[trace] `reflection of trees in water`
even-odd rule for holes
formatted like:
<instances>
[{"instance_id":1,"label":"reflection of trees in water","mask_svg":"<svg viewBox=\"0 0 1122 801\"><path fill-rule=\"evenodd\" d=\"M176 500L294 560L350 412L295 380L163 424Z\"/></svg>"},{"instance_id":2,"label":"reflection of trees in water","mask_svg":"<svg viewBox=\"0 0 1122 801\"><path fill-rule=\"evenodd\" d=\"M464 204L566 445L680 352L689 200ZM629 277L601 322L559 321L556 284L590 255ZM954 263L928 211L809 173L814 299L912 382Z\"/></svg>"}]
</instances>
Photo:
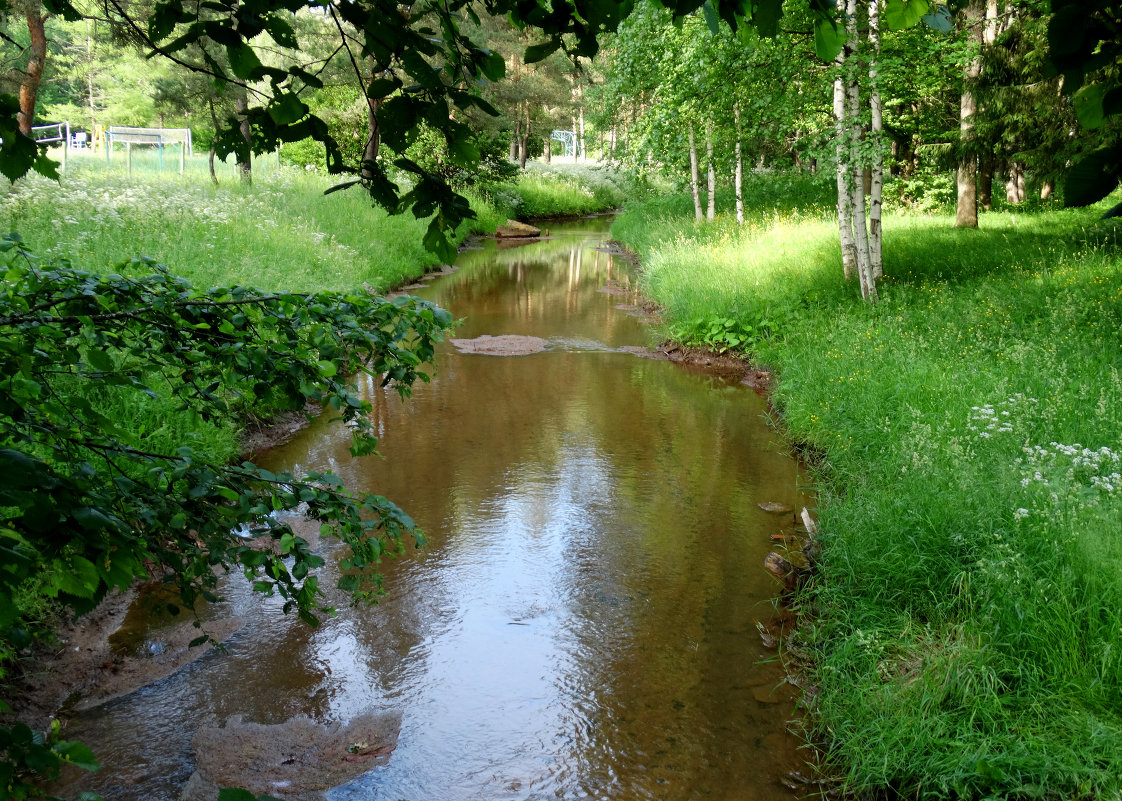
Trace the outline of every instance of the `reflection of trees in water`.
<instances>
[{"instance_id":1,"label":"reflection of trees in water","mask_svg":"<svg viewBox=\"0 0 1122 801\"><path fill-rule=\"evenodd\" d=\"M524 723L558 769L539 778L570 798L582 785L625 801L641 796L677 800L756 784L763 757L753 744L782 729L787 712L777 704L775 721L761 723L753 689L779 679L762 667L754 621L770 613L771 582L761 568L774 520L754 506L764 500L794 501L795 470L761 424L764 404L745 388L623 353L553 351L522 357L469 356L443 347L433 384L419 384L405 403L370 377L361 381L383 457L349 458L350 438L341 427L317 423L275 454L270 469L334 467L349 487L376 490L409 511L430 538L428 550L381 564L389 594L379 607L345 612L316 631L277 615L264 615L252 654L236 651L222 669L201 671L171 699L153 696L153 710L175 705L184 722L205 708L223 717L244 712L247 698L257 698L256 722L273 723L299 712L337 720L364 708L456 697L455 647L488 651L488 637L505 638L506 620L475 628L464 621L484 607L491 616L525 605L539 647L509 666L511 680L492 681L482 700L501 710L509 688L530 664L548 701L541 720ZM566 336L582 324L599 340L643 335L640 326L597 288L626 278L609 256L571 242L548 242L553 262L529 248L488 255L497 261L471 265L436 284L437 301L468 321L455 336L524 332L542 336ZM392 759L425 761L404 743ZM465 753L460 772L476 771L479 754ZM441 713L444 726L458 726L455 709ZM495 742L496 754L519 744ZM481 585L494 595L477 598Z\"/></svg>"}]
</instances>

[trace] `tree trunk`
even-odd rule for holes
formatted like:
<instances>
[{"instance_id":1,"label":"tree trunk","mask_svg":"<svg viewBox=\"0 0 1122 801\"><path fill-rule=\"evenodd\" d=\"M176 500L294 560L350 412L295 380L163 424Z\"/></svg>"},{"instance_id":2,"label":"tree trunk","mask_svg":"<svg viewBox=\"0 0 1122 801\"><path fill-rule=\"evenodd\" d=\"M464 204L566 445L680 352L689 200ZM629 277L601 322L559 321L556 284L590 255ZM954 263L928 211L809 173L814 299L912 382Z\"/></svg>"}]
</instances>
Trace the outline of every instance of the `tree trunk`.
<instances>
[{"instance_id":1,"label":"tree trunk","mask_svg":"<svg viewBox=\"0 0 1122 801\"><path fill-rule=\"evenodd\" d=\"M93 78L93 65L94 61L93 56L94 51L93 38L93 24L90 20L86 20L86 27L87 37L86 50L87 60L86 85L89 115L90 113L89 130L89 134L91 138L96 124L96 115L95 92Z\"/></svg>"},{"instance_id":2,"label":"tree trunk","mask_svg":"<svg viewBox=\"0 0 1122 801\"><path fill-rule=\"evenodd\" d=\"M713 144L711 128L707 127L706 134L707 181L708 200L706 218L710 221L715 220L715 193L716 183L715 168L713 158Z\"/></svg>"},{"instance_id":3,"label":"tree trunk","mask_svg":"<svg viewBox=\"0 0 1122 801\"><path fill-rule=\"evenodd\" d=\"M47 43L44 24L50 15L41 13L42 3L32 3L25 15L30 38L29 59L21 80L19 91L19 111L17 116L20 133L33 138L32 128L34 124L37 96L41 82L47 54Z\"/></svg>"},{"instance_id":4,"label":"tree trunk","mask_svg":"<svg viewBox=\"0 0 1122 801\"><path fill-rule=\"evenodd\" d=\"M870 187L869 228L870 267L874 281L883 277L882 243L883 147L883 126L882 101L878 84L878 61L880 50L878 0L869 0L868 6L869 28L868 35L872 53L869 71L870 91L870 134L874 150Z\"/></svg>"},{"instance_id":5,"label":"tree trunk","mask_svg":"<svg viewBox=\"0 0 1122 801\"><path fill-rule=\"evenodd\" d=\"M531 129L530 122L530 112L529 101L524 101L524 110L522 135L520 140L519 155L519 162L520 168L524 170L526 166L528 155L528 143L530 136Z\"/></svg>"},{"instance_id":6,"label":"tree trunk","mask_svg":"<svg viewBox=\"0 0 1122 801\"><path fill-rule=\"evenodd\" d=\"M993 176L995 168L995 160L992 154L988 154L980 160L978 180L978 202L981 208L987 211L992 211L992 194Z\"/></svg>"},{"instance_id":7,"label":"tree trunk","mask_svg":"<svg viewBox=\"0 0 1122 801\"><path fill-rule=\"evenodd\" d=\"M846 109L845 74L845 64L850 54L843 48L836 58L837 74L834 83L833 103L835 118L835 140L837 203L841 252L845 279L850 281L856 273L857 254L853 236L853 224L851 215L848 160L849 149L846 144L848 129Z\"/></svg>"},{"instance_id":8,"label":"tree trunk","mask_svg":"<svg viewBox=\"0 0 1122 801\"><path fill-rule=\"evenodd\" d=\"M245 143L240 143L236 153L237 162L236 166L241 181L247 184L252 183L252 165L251 132L248 117L248 95L244 86L236 86L234 100L235 113L239 123L239 130Z\"/></svg>"},{"instance_id":9,"label":"tree trunk","mask_svg":"<svg viewBox=\"0 0 1122 801\"><path fill-rule=\"evenodd\" d=\"M208 105L212 122L212 128L215 135L211 140L211 145L209 150L208 165L211 179L213 184L217 186L219 182L215 169L215 151L214 140L219 129L219 123L213 100L208 98Z\"/></svg>"},{"instance_id":10,"label":"tree trunk","mask_svg":"<svg viewBox=\"0 0 1122 801\"><path fill-rule=\"evenodd\" d=\"M955 227L978 227L977 157L963 153L959 158L956 174L957 196ZM982 64L980 51L966 67L964 77L964 88L960 98L960 147L965 150L971 147L975 137L974 118L977 112L977 102L972 90L981 72ZM982 11L978 0L970 0L965 12L966 26L975 26L982 17ZM980 28L972 37L980 48L983 36Z\"/></svg>"},{"instance_id":11,"label":"tree trunk","mask_svg":"<svg viewBox=\"0 0 1122 801\"><path fill-rule=\"evenodd\" d=\"M551 143L551 138L547 136L543 138L543 151L544 161L547 163L551 163L551 152L552 148Z\"/></svg>"},{"instance_id":12,"label":"tree trunk","mask_svg":"<svg viewBox=\"0 0 1122 801\"><path fill-rule=\"evenodd\" d=\"M861 155L860 98L856 59L859 48L857 21L857 0L846 0L846 11L847 48L850 59L854 60L847 71L846 90L846 137L850 150L848 158L851 165L850 188L851 217L856 251L857 269L863 300L876 300L876 288L870 260L870 245L867 224L867 209L863 159Z\"/></svg>"},{"instance_id":13,"label":"tree trunk","mask_svg":"<svg viewBox=\"0 0 1122 801\"><path fill-rule=\"evenodd\" d=\"M579 146L582 159L586 157L585 130L585 124L583 102L583 94L582 90L580 94L581 102L579 109L579 114L578 118L579 128Z\"/></svg>"},{"instance_id":14,"label":"tree trunk","mask_svg":"<svg viewBox=\"0 0 1122 801\"><path fill-rule=\"evenodd\" d=\"M366 95L368 138L365 145L361 166L361 178L369 180L376 174L376 164L380 149L380 129L377 114L384 102L384 98L372 98ZM373 59L372 57L368 85L377 77L374 71Z\"/></svg>"},{"instance_id":15,"label":"tree trunk","mask_svg":"<svg viewBox=\"0 0 1122 801\"><path fill-rule=\"evenodd\" d=\"M689 129L689 151L691 174L690 182L695 211L695 218L696 222L701 222L703 218L699 189L699 177L698 160L693 126L691 122Z\"/></svg>"},{"instance_id":16,"label":"tree trunk","mask_svg":"<svg viewBox=\"0 0 1122 801\"><path fill-rule=\"evenodd\" d=\"M1048 180L1043 183L1041 188L1040 197L1041 200L1048 200L1053 196L1055 189L1055 185L1053 181Z\"/></svg>"},{"instance_id":17,"label":"tree trunk","mask_svg":"<svg viewBox=\"0 0 1122 801\"><path fill-rule=\"evenodd\" d=\"M1006 185L1006 194L1007 202L1011 204L1017 205L1023 202L1027 196L1024 174L1024 165L1018 162L1014 162L1009 165L1009 173Z\"/></svg>"},{"instance_id":18,"label":"tree trunk","mask_svg":"<svg viewBox=\"0 0 1122 801\"><path fill-rule=\"evenodd\" d=\"M734 190L735 194L736 216L737 225L744 225L744 208L742 188L743 169L739 102L734 102L735 140Z\"/></svg>"}]
</instances>

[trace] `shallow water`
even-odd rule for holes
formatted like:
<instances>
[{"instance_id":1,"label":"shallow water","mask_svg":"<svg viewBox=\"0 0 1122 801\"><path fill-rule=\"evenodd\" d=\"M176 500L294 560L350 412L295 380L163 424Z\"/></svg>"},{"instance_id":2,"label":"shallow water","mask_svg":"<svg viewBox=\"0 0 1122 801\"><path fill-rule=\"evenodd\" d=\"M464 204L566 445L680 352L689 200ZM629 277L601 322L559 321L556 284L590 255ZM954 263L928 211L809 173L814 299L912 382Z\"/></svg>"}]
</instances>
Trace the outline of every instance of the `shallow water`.
<instances>
[{"instance_id":1,"label":"shallow water","mask_svg":"<svg viewBox=\"0 0 1122 801\"><path fill-rule=\"evenodd\" d=\"M66 734L93 745L106 768L85 786L119 799L173 799L194 768L190 738L198 726L241 714L246 721L276 724L296 715L341 722L370 711L401 714L400 740L388 763L329 793L332 800L436 801L561 799L766 801L791 798L778 779L803 763L796 738L786 732L795 694L755 627L772 616L776 583L761 567L773 533L792 530L791 515L767 514L758 502L801 503L797 467L765 424L765 402L740 384L616 350L649 343L649 327L619 305L631 304L629 265L595 248L607 241L606 219L556 226L551 240L513 249L464 252L454 273L417 292L465 319L455 338L522 333L547 339L544 352L514 357L462 354L445 342L434 379L403 402L366 381L381 436L380 457L350 460L346 433L323 419L257 461L276 470L334 469L353 487L386 495L407 510L425 530L429 546L384 564L386 596L376 608L346 609L314 631L231 582L225 603L209 614L242 614L248 623L222 653L212 653L153 686L75 717ZM129 636L129 649L159 651L159 628Z\"/></svg>"}]
</instances>

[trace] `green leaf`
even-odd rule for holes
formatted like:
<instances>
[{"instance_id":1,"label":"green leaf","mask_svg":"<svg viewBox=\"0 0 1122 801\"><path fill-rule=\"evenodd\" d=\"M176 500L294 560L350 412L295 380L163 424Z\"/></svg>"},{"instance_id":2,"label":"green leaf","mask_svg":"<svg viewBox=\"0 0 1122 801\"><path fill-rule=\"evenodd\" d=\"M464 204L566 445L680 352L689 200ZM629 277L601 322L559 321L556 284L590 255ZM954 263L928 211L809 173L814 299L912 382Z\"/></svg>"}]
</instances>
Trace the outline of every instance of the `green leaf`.
<instances>
[{"instance_id":1,"label":"green leaf","mask_svg":"<svg viewBox=\"0 0 1122 801\"><path fill-rule=\"evenodd\" d=\"M89 771L96 771L100 769L100 765L91 749L83 743L72 741L65 741L56 744L53 749L64 761Z\"/></svg>"},{"instance_id":2,"label":"green leaf","mask_svg":"<svg viewBox=\"0 0 1122 801\"><path fill-rule=\"evenodd\" d=\"M387 78L379 78L372 81L367 88L367 96L372 99L379 99L386 98L402 86L401 81L395 78L391 79Z\"/></svg>"},{"instance_id":3,"label":"green leaf","mask_svg":"<svg viewBox=\"0 0 1122 801\"><path fill-rule=\"evenodd\" d=\"M480 156L478 149L468 139L459 137L449 139L447 143L449 148L449 152L453 162L460 166L467 168L473 167L479 162Z\"/></svg>"},{"instance_id":4,"label":"green leaf","mask_svg":"<svg viewBox=\"0 0 1122 801\"><path fill-rule=\"evenodd\" d=\"M530 64L542 61L554 52L560 47L560 39L554 38L545 43L541 43L529 46L525 51L524 60L527 64Z\"/></svg>"},{"instance_id":5,"label":"green leaf","mask_svg":"<svg viewBox=\"0 0 1122 801\"><path fill-rule=\"evenodd\" d=\"M218 801L259 801L258 797L249 791L241 788L222 788L218 794Z\"/></svg>"},{"instance_id":6,"label":"green leaf","mask_svg":"<svg viewBox=\"0 0 1122 801\"><path fill-rule=\"evenodd\" d=\"M321 375L327 378L334 377L337 373L337 367L332 361L319 361L317 364Z\"/></svg>"},{"instance_id":7,"label":"green leaf","mask_svg":"<svg viewBox=\"0 0 1122 801\"><path fill-rule=\"evenodd\" d=\"M814 26L814 34L815 52L818 58L826 62L832 62L838 55L844 46L846 39L846 34L843 28L837 25L832 19L824 18L818 18Z\"/></svg>"},{"instance_id":8,"label":"green leaf","mask_svg":"<svg viewBox=\"0 0 1122 801\"><path fill-rule=\"evenodd\" d=\"M1068 207L1080 207L1090 205L1104 198L1117 188L1122 170L1122 149L1116 147L1098 150L1086 156L1074 165L1068 174L1064 186L1064 204Z\"/></svg>"},{"instance_id":9,"label":"green leaf","mask_svg":"<svg viewBox=\"0 0 1122 801\"><path fill-rule=\"evenodd\" d=\"M945 7L937 6L933 13L923 16L922 21L929 27L934 30L944 34L952 32L953 28L953 23L951 18Z\"/></svg>"},{"instance_id":10,"label":"green leaf","mask_svg":"<svg viewBox=\"0 0 1122 801\"><path fill-rule=\"evenodd\" d=\"M1092 130L1101 126L1105 118L1103 106L1105 87L1101 84L1089 84L1080 89L1072 98L1078 119L1083 127Z\"/></svg>"},{"instance_id":11,"label":"green leaf","mask_svg":"<svg viewBox=\"0 0 1122 801\"><path fill-rule=\"evenodd\" d=\"M180 18L181 4L173 2L164 2L156 5L150 18L148 28L149 35L154 42L158 42L170 35Z\"/></svg>"},{"instance_id":12,"label":"green leaf","mask_svg":"<svg viewBox=\"0 0 1122 801\"><path fill-rule=\"evenodd\" d=\"M720 31L720 19L712 4L712 0L706 0L702 6L702 14L711 34L716 37Z\"/></svg>"},{"instance_id":13,"label":"green leaf","mask_svg":"<svg viewBox=\"0 0 1122 801\"><path fill-rule=\"evenodd\" d=\"M499 53L491 52L486 52L480 62L480 67L485 77L492 82L497 82L505 76L505 61Z\"/></svg>"},{"instance_id":14,"label":"green leaf","mask_svg":"<svg viewBox=\"0 0 1122 801\"><path fill-rule=\"evenodd\" d=\"M270 117L278 126L290 125L301 119L309 111L309 107L293 92L285 92L275 96L266 109Z\"/></svg>"},{"instance_id":15,"label":"green leaf","mask_svg":"<svg viewBox=\"0 0 1122 801\"><path fill-rule=\"evenodd\" d=\"M54 579L54 585L56 590L81 598L88 598L93 597L100 583L99 573L95 565L87 559L81 556L72 556L66 565L59 564L60 568Z\"/></svg>"},{"instance_id":16,"label":"green leaf","mask_svg":"<svg viewBox=\"0 0 1122 801\"><path fill-rule=\"evenodd\" d=\"M70 22L75 22L82 21L85 17L67 0L44 0L43 5L46 10L53 14L60 15L66 20Z\"/></svg>"},{"instance_id":17,"label":"green leaf","mask_svg":"<svg viewBox=\"0 0 1122 801\"><path fill-rule=\"evenodd\" d=\"M226 51L229 58L232 71L237 78L248 79L255 70L259 69L262 65L252 47L239 40L227 45Z\"/></svg>"},{"instance_id":18,"label":"green leaf","mask_svg":"<svg viewBox=\"0 0 1122 801\"><path fill-rule=\"evenodd\" d=\"M778 24L782 14L782 0L758 0L753 16L753 22L762 36L773 37L778 34Z\"/></svg>"},{"instance_id":19,"label":"green leaf","mask_svg":"<svg viewBox=\"0 0 1122 801\"><path fill-rule=\"evenodd\" d=\"M116 365L112 358L107 352L92 347L86 354L87 361L94 369L105 372L110 372L116 370Z\"/></svg>"},{"instance_id":20,"label":"green leaf","mask_svg":"<svg viewBox=\"0 0 1122 801\"><path fill-rule=\"evenodd\" d=\"M932 8L929 0L886 0L883 17L886 25L890 30L901 30L912 27L922 20L924 16L932 14Z\"/></svg>"},{"instance_id":21,"label":"green leaf","mask_svg":"<svg viewBox=\"0 0 1122 801\"><path fill-rule=\"evenodd\" d=\"M0 126L0 173L10 181L17 181L37 164L39 156L39 149L33 140L19 132L16 126Z\"/></svg>"},{"instance_id":22,"label":"green leaf","mask_svg":"<svg viewBox=\"0 0 1122 801\"><path fill-rule=\"evenodd\" d=\"M293 28L286 20L274 14L270 14L265 18L264 23L265 29L278 45L285 48L298 49L300 45Z\"/></svg>"}]
</instances>

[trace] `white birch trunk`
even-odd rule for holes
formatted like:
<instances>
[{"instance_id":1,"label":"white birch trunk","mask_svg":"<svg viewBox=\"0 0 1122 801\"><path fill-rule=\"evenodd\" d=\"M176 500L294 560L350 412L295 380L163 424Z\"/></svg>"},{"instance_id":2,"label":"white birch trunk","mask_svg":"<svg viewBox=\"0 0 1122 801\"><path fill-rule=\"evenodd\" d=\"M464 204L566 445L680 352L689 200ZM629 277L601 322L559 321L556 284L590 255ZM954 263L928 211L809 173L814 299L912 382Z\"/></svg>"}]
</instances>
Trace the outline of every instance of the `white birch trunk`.
<instances>
[{"instance_id":1,"label":"white birch trunk","mask_svg":"<svg viewBox=\"0 0 1122 801\"><path fill-rule=\"evenodd\" d=\"M586 157L585 128L585 123L583 103L583 93L581 96L581 105L579 109L579 142L581 157L583 161Z\"/></svg>"},{"instance_id":2,"label":"white birch trunk","mask_svg":"<svg viewBox=\"0 0 1122 801\"><path fill-rule=\"evenodd\" d=\"M839 225L840 244L845 280L851 280L856 273L857 257L853 234L853 226L851 212L849 182L849 149L847 145L848 126L847 122L844 73L848 54L844 47L835 60L838 70L834 83L833 103L835 118L835 141L837 196L837 206Z\"/></svg>"},{"instance_id":3,"label":"white birch trunk","mask_svg":"<svg viewBox=\"0 0 1122 801\"><path fill-rule=\"evenodd\" d=\"M878 61L880 50L879 25L879 0L869 0L868 6L869 24L869 41L871 52L869 74L870 112L870 137L874 149L869 212L869 246L873 281L883 276L882 242L883 148L883 124L882 101L878 84Z\"/></svg>"},{"instance_id":4,"label":"white birch trunk","mask_svg":"<svg viewBox=\"0 0 1122 801\"><path fill-rule=\"evenodd\" d=\"M711 128L707 127L706 134L707 183L708 200L706 216L707 220L712 221L715 219L715 192L716 184L715 169L713 157L713 144Z\"/></svg>"},{"instance_id":5,"label":"white birch trunk","mask_svg":"<svg viewBox=\"0 0 1122 801\"><path fill-rule=\"evenodd\" d=\"M696 222L701 222L703 218L702 208L700 199L698 159L693 126L691 122L689 129L689 152L691 173L690 180L692 194L695 211L695 216Z\"/></svg>"},{"instance_id":6,"label":"white birch trunk","mask_svg":"<svg viewBox=\"0 0 1122 801\"><path fill-rule=\"evenodd\" d=\"M846 132L850 150L851 182L850 191L851 215L857 260L857 269L863 300L876 300L876 287L870 264L869 237L867 226L867 212L864 173L864 160L861 155L860 106L860 96L857 71L851 68L846 70ZM848 36L847 47L851 55L857 52L859 43L857 25L857 0L846 0L846 28Z\"/></svg>"},{"instance_id":7,"label":"white birch trunk","mask_svg":"<svg viewBox=\"0 0 1122 801\"><path fill-rule=\"evenodd\" d=\"M737 101L734 105L735 135L735 151L734 184L736 211L736 221L738 225L744 225L744 209L742 187L743 170L739 104Z\"/></svg>"}]
</instances>

